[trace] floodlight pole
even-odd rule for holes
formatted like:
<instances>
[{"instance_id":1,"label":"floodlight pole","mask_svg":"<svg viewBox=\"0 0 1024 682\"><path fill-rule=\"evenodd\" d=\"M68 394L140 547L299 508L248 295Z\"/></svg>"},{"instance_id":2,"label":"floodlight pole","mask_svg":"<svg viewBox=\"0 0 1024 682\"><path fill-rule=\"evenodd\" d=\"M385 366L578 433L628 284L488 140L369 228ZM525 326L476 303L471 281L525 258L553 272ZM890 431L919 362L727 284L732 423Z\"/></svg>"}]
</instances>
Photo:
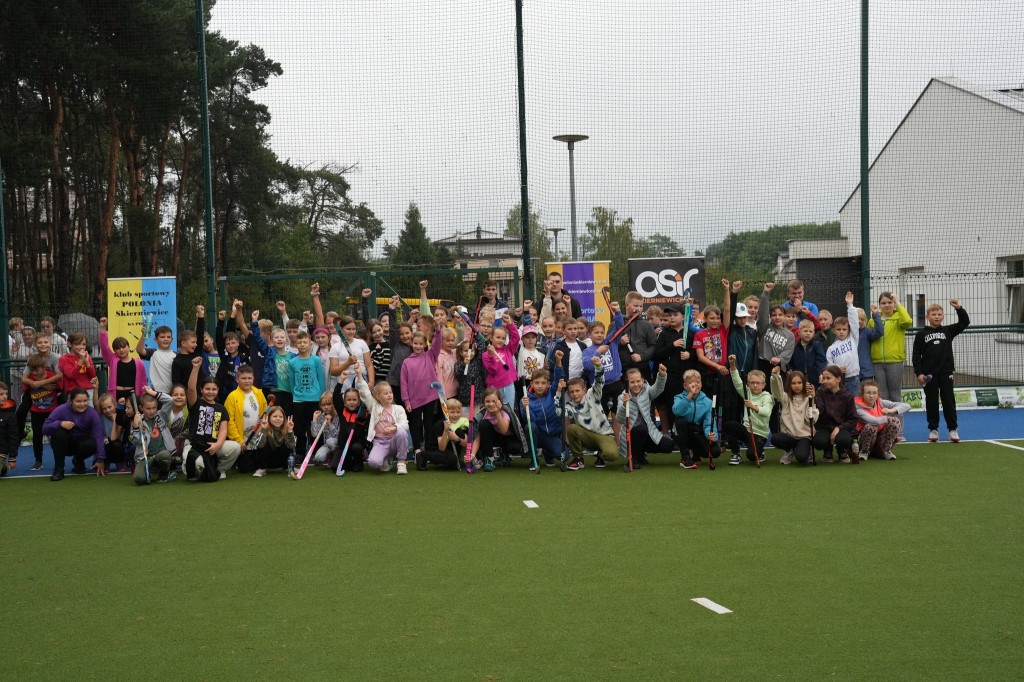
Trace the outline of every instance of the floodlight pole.
<instances>
[{"instance_id":1,"label":"floodlight pole","mask_svg":"<svg viewBox=\"0 0 1024 682\"><path fill-rule=\"evenodd\" d=\"M863 305L866 310L871 301L870 254L869 186L869 137L868 114L868 61L869 57L868 26L869 0L861 0L861 53L860 76L861 94L860 111L860 222L861 246L861 273L863 296Z\"/></svg>"},{"instance_id":2,"label":"floodlight pole","mask_svg":"<svg viewBox=\"0 0 1024 682\"><path fill-rule=\"evenodd\" d=\"M553 137L554 140L567 143L569 155L570 183L571 232L571 236L572 246L571 253L573 261L578 260L577 243L576 202L576 198L574 174L574 143L589 139L589 135L567 134L565 135L557 135Z\"/></svg>"},{"instance_id":3,"label":"floodlight pole","mask_svg":"<svg viewBox=\"0 0 1024 682\"><path fill-rule=\"evenodd\" d=\"M524 277L527 282L533 282L533 276L531 264L530 225L530 208L528 195L527 170L525 87L525 82L523 48L523 6L522 0L516 0L515 4L516 18L516 42L517 64L518 105L520 171L521 195L521 240Z\"/></svg>"},{"instance_id":4,"label":"floodlight pole","mask_svg":"<svg viewBox=\"0 0 1024 682\"><path fill-rule=\"evenodd\" d=\"M199 85L200 116L204 191L204 210L207 289L207 319L216 319L216 269L214 253L214 242L211 159L210 143L208 90L205 42L205 22L203 0L195 0L196 35L197 39L197 66Z\"/></svg>"},{"instance_id":5,"label":"floodlight pole","mask_svg":"<svg viewBox=\"0 0 1024 682\"><path fill-rule=\"evenodd\" d=\"M566 229L558 226L553 228L546 228L546 230L554 234L554 247L555 259L557 262L560 258L558 247L558 234Z\"/></svg>"}]
</instances>

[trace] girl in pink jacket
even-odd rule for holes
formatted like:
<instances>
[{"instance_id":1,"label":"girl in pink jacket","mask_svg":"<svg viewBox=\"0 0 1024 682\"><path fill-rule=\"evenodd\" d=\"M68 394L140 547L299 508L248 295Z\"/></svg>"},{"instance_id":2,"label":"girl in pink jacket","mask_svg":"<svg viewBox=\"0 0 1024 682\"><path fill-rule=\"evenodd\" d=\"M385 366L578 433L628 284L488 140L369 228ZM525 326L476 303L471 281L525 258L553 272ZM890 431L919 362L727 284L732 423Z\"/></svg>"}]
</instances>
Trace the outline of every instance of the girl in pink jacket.
<instances>
[{"instance_id":1,"label":"girl in pink jacket","mask_svg":"<svg viewBox=\"0 0 1024 682\"><path fill-rule=\"evenodd\" d=\"M515 394L514 383L518 377L515 357L520 343L520 334L509 314L505 313L502 317L502 327L495 327L491 337L491 343L482 358L484 366L487 372L487 387L497 389L501 395L504 404L515 404Z\"/></svg>"},{"instance_id":2,"label":"girl in pink jacket","mask_svg":"<svg viewBox=\"0 0 1024 682\"><path fill-rule=\"evenodd\" d=\"M400 375L400 388L403 403L408 414L413 449L417 452L422 450L426 429L432 429L435 421L435 408L438 396L436 390L430 387L431 383L437 381L436 366L443 344L442 331L438 330L434 333L433 344L427 350L427 337L421 332L415 332L412 337L412 353L402 364Z\"/></svg>"}]
</instances>

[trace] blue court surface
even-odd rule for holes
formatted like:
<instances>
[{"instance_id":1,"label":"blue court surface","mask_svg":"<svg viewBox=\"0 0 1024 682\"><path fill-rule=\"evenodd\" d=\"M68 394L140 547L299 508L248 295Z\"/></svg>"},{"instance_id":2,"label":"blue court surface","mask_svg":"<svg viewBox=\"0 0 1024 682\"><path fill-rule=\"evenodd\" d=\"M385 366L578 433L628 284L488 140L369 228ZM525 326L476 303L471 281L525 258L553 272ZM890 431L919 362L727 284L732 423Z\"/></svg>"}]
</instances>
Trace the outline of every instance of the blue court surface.
<instances>
[{"instance_id":1,"label":"blue court surface","mask_svg":"<svg viewBox=\"0 0 1024 682\"><path fill-rule=\"evenodd\" d=\"M1024 439L1024 417L1021 409L975 409L958 411L959 435L966 442L974 440L1015 440ZM53 470L53 456L49 445L44 445L43 459L44 465L43 469L38 471L29 471L35 460L31 446L22 446L19 451L17 468L8 474L7 478L18 477L49 477ZM905 435L910 443L922 443L927 442L928 429L924 412L907 412L905 424ZM940 442L947 440L948 434L943 421L940 419ZM66 463L66 473L70 478L72 464L69 458ZM87 475L95 475L95 470L90 470ZM91 465L92 460L87 460L87 466Z\"/></svg>"}]
</instances>

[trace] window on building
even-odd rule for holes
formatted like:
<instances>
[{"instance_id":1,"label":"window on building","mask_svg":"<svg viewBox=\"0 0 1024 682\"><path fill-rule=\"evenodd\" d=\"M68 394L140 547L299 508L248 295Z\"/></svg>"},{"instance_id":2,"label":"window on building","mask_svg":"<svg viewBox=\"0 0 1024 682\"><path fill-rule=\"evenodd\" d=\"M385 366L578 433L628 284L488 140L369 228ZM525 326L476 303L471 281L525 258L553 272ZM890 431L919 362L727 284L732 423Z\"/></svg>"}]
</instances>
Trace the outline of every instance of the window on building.
<instances>
[{"instance_id":1,"label":"window on building","mask_svg":"<svg viewBox=\"0 0 1024 682\"><path fill-rule=\"evenodd\" d=\"M926 300L924 294L906 294L906 309L913 319L914 326L918 327L922 327L926 325Z\"/></svg>"},{"instance_id":2,"label":"window on building","mask_svg":"<svg viewBox=\"0 0 1024 682\"><path fill-rule=\"evenodd\" d=\"M1024 257L1019 257L1006 260L1007 270L1007 277L1013 279L1024 279Z\"/></svg>"},{"instance_id":3,"label":"window on building","mask_svg":"<svg viewBox=\"0 0 1024 682\"><path fill-rule=\"evenodd\" d=\"M1008 305L1009 318L1008 322L1011 324L1024 324L1024 283L1007 284L1009 307ZM1022 277L1017 279L1024 279L1024 275Z\"/></svg>"}]
</instances>

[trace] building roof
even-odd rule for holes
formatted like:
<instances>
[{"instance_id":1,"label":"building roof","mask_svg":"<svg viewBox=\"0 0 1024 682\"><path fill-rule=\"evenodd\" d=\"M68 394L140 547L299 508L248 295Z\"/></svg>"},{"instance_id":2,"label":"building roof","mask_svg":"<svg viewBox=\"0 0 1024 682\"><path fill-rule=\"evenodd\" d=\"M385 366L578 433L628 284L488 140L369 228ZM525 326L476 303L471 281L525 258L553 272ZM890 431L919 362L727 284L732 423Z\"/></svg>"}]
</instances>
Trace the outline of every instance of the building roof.
<instances>
[{"instance_id":1,"label":"building roof","mask_svg":"<svg viewBox=\"0 0 1024 682\"><path fill-rule=\"evenodd\" d=\"M1001 106L1024 115L1024 86L1020 85L997 89L988 89L955 77L937 78L932 77L898 125L881 150L869 166L868 174L886 151L892 141L913 112L925 94L934 83L939 83L963 92L971 94L987 102ZM840 208L840 214L860 188L859 182Z\"/></svg>"},{"instance_id":2,"label":"building roof","mask_svg":"<svg viewBox=\"0 0 1024 682\"><path fill-rule=\"evenodd\" d=\"M502 233L483 229L479 225L474 229L458 232L433 242L436 245L453 245L470 242L521 244L521 239L514 237L507 237Z\"/></svg>"}]
</instances>

